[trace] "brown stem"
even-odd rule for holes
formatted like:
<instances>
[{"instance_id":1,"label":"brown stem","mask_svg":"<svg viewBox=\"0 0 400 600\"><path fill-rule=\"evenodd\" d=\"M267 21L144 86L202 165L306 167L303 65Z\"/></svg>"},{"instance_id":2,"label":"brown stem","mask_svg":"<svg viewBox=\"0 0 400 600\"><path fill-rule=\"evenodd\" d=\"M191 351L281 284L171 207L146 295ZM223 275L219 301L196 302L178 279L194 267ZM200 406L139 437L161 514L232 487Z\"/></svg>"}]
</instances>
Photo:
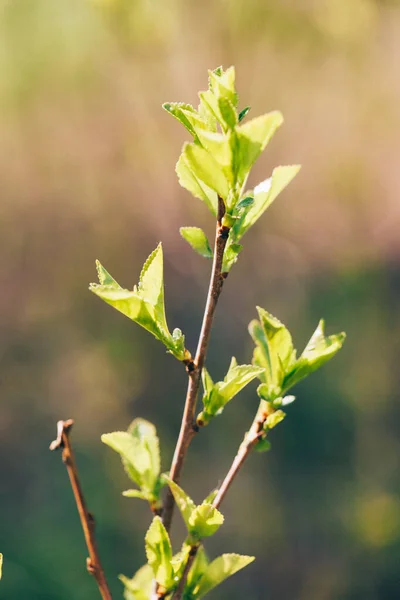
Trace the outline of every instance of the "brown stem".
<instances>
[{"instance_id":1,"label":"brown stem","mask_svg":"<svg viewBox=\"0 0 400 600\"><path fill-rule=\"evenodd\" d=\"M266 402L261 400L258 410L251 426L238 450L236 455L228 472L223 481L213 502L213 506L217 508L220 506L229 488L259 439L263 431L263 425L268 415L268 411Z\"/></svg>"},{"instance_id":2,"label":"brown stem","mask_svg":"<svg viewBox=\"0 0 400 600\"><path fill-rule=\"evenodd\" d=\"M204 365L214 316L217 304L222 288L225 276L222 272L223 256L229 233L229 228L221 224L225 211L223 200L219 197L218 214L213 263L207 299L203 321L195 357L193 362L187 370L189 378L185 404L180 431L172 462L169 476L174 482L179 483L180 478L186 455L190 444L198 429L195 420L195 412L202 371ZM166 493L162 517L165 528L169 531L172 519L174 506L174 498L169 487Z\"/></svg>"},{"instance_id":3,"label":"brown stem","mask_svg":"<svg viewBox=\"0 0 400 600\"><path fill-rule=\"evenodd\" d=\"M214 508L219 508L229 488L256 444L263 432L263 426L265 421L268 416L268 407L266 402L261 400L258 410L251 426L238 450L230 468L213 502ZM197 544L192 546L183 574L172 600L181 600L188 574L201 544Z\"/></svg>"},{"instance_id":4,"label":"brown stem","mask_svg":"<svg viewBox=\"0 0 400 600\"><path fill-rule=\"evenodd\" d=\"M93 517L87 508L80 482L69 436L74 421L70 419L65 421L60 420L57 424L57 439L50 444L50 450L55 450L62 447L62 458L67 469L79 514L84 535L89 555L86 562L88 572L93 575L97 583L101 596L105 600L112 600L112 598L99 557L95 536L95 522Z\"/></svg>"}]
</instances>

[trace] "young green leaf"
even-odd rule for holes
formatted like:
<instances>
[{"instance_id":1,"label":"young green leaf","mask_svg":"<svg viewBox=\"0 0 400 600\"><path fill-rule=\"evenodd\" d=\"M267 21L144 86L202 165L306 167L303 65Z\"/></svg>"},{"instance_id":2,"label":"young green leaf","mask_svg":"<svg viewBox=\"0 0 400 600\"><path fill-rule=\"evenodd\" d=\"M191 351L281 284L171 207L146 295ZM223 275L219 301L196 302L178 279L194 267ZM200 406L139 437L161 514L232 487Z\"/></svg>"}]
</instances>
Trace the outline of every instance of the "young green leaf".
<instances>
[{"instance_id":1,"label":"young green leaf","mask_svg":"<svg viewBox=\"0 0 400 600\"><path fill-rule=\"evenodd\" d=\"M206 369L203 378L204 395L203 400L204 409L198 418L204 425L208 423L211 418L221 413L228 402L235 396L249 383L254 379L262 374L263 368L251 365L237 365L236 359L232 358L231 364L224 380L214 384Z\"/></svg>"},{"instance_id":2,"label":"young green leaf","mask_svg":"<svg viewBox=\"0 0 400 600\"><path fill-rule=\"evenodd\" d=\"M260 321L254 320L249 325L249 331L256 345L253 356L253 364L263 368L264 372L259 377L264 384L258 388L258 393L262 398L278 405L285 405L293 401L294 397L288 396L282 398L283 394L299 381L321 366L336 354L342 346L345 339L345 333L325 337L324 332L324 322L321 321L302 354L300 358L296 359L296 352L293 347L291 335L287 329L281 322L266 311L258 307Z\"/></svg>"},{"instance_id":3,"label":"young green leaf","mask_svg":"<svg viewBox=\"0 0 400 600\"><path fill-rule=\"evenodd\" d=\"M231 144L233 148L236 176L238 183L243 184L248 175L251 168L257 159L263 151L279 126L283 123L283 118L281 112L275 111L255 118L242 125L238 125L235 129L235 134L232 138Z\"/></svg>"},{"instance_id":4,"label":"young green leaf","mask_svg":"<svg viewBox=\"0 0 400 600\"><path fill-rule=\"evenodd\" d=\"M213 254L206 235L202 229L197 227L181 227L180 232L181 236L186 240L197 253L206 258L212 258Z\"/></svg>"},{"instance_id":5,"label":"young green leaf","mask_svg":"<svg viewBox=\"0 0 400 600\"><path fill-rule=\"evenodd\" d=\"M228 181L222 171L220 165L210 153L198 145L186 143L183 148L182 152L183 158L190 170L194 175L196 179L204 183L218 194L222 199L226 200L229 194L229 186Z\"/></svg>"},{"instance_id":6,"label":"young green leaf","mask_svg":"<svg viewBox=\"0 0 400 600\"><path fill-rule=\"evenodd\" d=\"M166 111L184 125L184 126L198 142L198 138L196 132L196 128L207 128L207 124L198 113L191 105L183 103L164 103L162 106Z\"/></svg>"},{"instance_id":7,"label":"young green leaf","mask_svg":"<svg viewBox=\"0 0 400 600\"><path fill-rule=\"evenodd\" d=\"M252 109L250 108L252 107L248 106L246 107L240 111L238 117L238 121L241 122L249 112Z\"/></svg>"},{"instance_id":8,"label":"young green leaf","mask_svg":"<svg viewBox=\"0 0 400 600\"><path fill-rule=\"evenodd\" d=\"M168 476L164 475L163 478L169 485L177 505L182 515L190 536L197 540L212 535L220 526L224 520L222 514L209 503L205 501L200 505L196 506L193 501L180 486L171 480Z\"/></svg>"},{"instance_id":9,"label":"young green leaf","mask_svg":"<svg viewBox=\"0 0 400 600\"><path fill-rule=\"evenodd\" d=\"M237 220L233 228L233 234L236 241L239 241L248 230L263 214L276 198L292 180L300 170L300 165L293 165L291 166L282 166L274 169L271 177L260 184L254 189L254 201L247 211Z\"/></svg>"},{"instance_id":10,"label":"young green leaf","mask_svg":"<svg viewBox=\"0 0 400 600\"><path fill-rule=\"evenodd\" d=\"M151 566L147 564L138 570L134 576L130 579L124 575L120 575L119 578L125 586L124 595L124 600L148 600L152 589L153 573Z\"/></svg>"},{"instance_id":11,"label":"young green leaf","mask_svg":"<svg viewBox=\"0 0 400 600\"><path fill-rule=\"evenodd\" d=\"M325 336L324 331L324 321L320 320L318 326L299 359L295 362L290 370L286 374L283 384L284 391L288 391L291 387L314 371L318 369L335 355L341 348L347 335L343 332L335 335Z\"/></svg>"},{"instance_id":12,"label":"young green leaf","mask_svg":"<svg viewBox=\"0 0 400 600\"><path fill-rule=\"evenodd\" d=\"M182 153L176 165L176 171L180 185L195 197L203 201L214 216L217 216L217 210L218 200L216 192L204 183L196 174L184 153Z\"/></svg>"},{"instance_id":13,"label":"young green leaf","mask_svg":"<svg viewBox=\"0 0 400 600\"><path fill-rule=\"evenodd\" d=\"M174 573L173 568L171 563L172 559L172 549L168 534L160 518L157 515L153 520L146 534L145 539L146 554L149 566L151 567L155 578L158 583L167 589L173 584Z\"/></svg>"},{"instance_id":14,"label":"young green leaf","mask_svg":"<svg viewBox=\"0 0 400 600\"><path fill-rule=\"evenodd\" d=\"M200 580L207 568L209 563L204 547L200 545L193 563L192 567L189 572L186 583L185 588L184 599L191 600L197 598L196 590L198 590Z\"/></svg>"},{"instance_id":15,"label":"young green leaf","mask_svg":"<svg viewBox=\"0 0 400 600\"><path fill-rule=\"evenodd\" d=\"M156 338L163 342L169 351L179 360L184 360L186 356L181 344L177 346L168 329L165 313L164 300L163 265L163 256L161 243L146 260L141 273L139 283L132 291L122 288L97 260L97 269L99 276L100 284L90 284L89 289L106 302L153 334Z\"/></svg>"},{"instance_id":16,"label":"young green leaf","mask_svg":"<svg viewBox=\"0 0 400 600\"><path fill-rule=\"evenodd\" d=\"M253 363L264 370L259 379L268 386L269 400L273 400L281 395L283 381L285 374L295 360L295 352L290 334L286 327L277 319L267 312L259 307L257 307L259 315L260 321L255 320L250 323L249 327L249 331L256 345L253 358Z\"/></svg>"},{"instance_id":17,"label":"young green leaf","mask_svg":"<svg viewBox=\"0 0 400 600\"><path fill-rule=\"evenodd\" d=\"M166 475L164 475L163 478L168 484L174 497L176 503L181 513L187 528L189 529L190 525L190 518L192 514L196 507L193 501L186 493L182 488Z\"/></svg>"},{"instance_id":18,"label":"young green leaf","mask_svg":"<svg viewBox=\"0 0 400 600\"><path fill-rule=\"evenodd\" d=\"M209 564L200 580L196 593L196 598L200 599L225 580L249 564L254 561L254 557L235 554L224 554L213 561Z\"/></svg>"},{"instance_id":19,"label":"young green leaf","mask_svg":"<svg viewBox=\"0 0 400 600\"><path fill-rule=\"evenodd\" d=\"M276 410L276 411L269 415L268 416L266 420L266 428L271 429L272 429L284 419L286 415L282 410Z\"/></svg>"},{"instance_id":20,"label":"young green leaf","mask_svg":"<svg viewBox=\"0 0 400 600\"><path fill-rule=\"evenodd\" d=\"M229 273L232 267L236 262L239 254L242 250L243 246L234 242L232 237L230 233L228 240L224 253L222 269L222 273Z\"/></svg>"},{"instance_id":21,"label":"young green leaf","mask_svg":"<svg viewBox=\"0 0 400 600\"><path fill-rule=\"evenodd\" d=\"M156 504L159 502L159 496L162 485L160 479L160 458L159 443L155 427L149 422L142 419L135 419L127 432L115 432L103 435L101 439L106 444L120 454L126 471L129 477L139 486L140 490L127 490L124 495L130 497L136 497L141 498Z\"/></svg>"},{"instance_id":22,"label":"young green leaf","mask_svg":"<svg viewBox=\"0 0 400 600\"><path fill-rule=\"evenodd\" d=\"M234 129L238 122L238 116L235 107L229 99L222 97L218 97L218 103L219 111L222 118L228 129Z\"/></svg>"},{"instance_id":23,"label":"young green leaf","mask_svg":"<svg viewBox=\"0 0 400 600\"><path fill-rule=\"evenodd\" d=\"M253 204L254 204L254 197L252 196L248 196L239 201L241 202L239 202L236 206L237 211L238 210L241 210L245 208L247 208Z\"/></svg>"},{"instance_id":24,"label":"young green leaf","mask_svg":"<svg viewBox=\"0 0 400 600\"><path fill-rule=\"evenodd\" d=\"M200 539L211 536L220 528L224 521L223 515L215 508L210 504L204 503L196 507L189 518L189 525L188 529L191 536L196 539Z\"/></svg>"}]
</instances>

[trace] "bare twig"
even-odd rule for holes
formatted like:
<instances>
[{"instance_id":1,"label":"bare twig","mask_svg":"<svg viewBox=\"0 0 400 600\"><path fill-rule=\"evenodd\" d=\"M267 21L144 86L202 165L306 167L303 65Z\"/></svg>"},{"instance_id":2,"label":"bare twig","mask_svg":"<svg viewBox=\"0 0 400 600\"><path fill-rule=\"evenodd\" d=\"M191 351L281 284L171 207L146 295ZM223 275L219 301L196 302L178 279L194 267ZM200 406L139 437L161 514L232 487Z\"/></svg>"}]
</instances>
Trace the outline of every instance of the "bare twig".
<instances>
[{"instance_id":1,"label":"bare twig","mask_svg":"<svg viewBox=\"0 0 400 600\"><path fill-rule=\"evenodd\" d=\"M226 476L223 481L213 502L214 508L219 508L229 488L256 444L263 432L263 426L268 415L268 408L266 402L261 400L258 410L251 426L238 450L238 451ZM192 546L183 574L172 600L181 600L188 574L197 554L200 544L198 543Z\"/></svg>"},{"instance_id":2,"label":"bare twig","mask_svg":"<svg viewBox=\"0 0 400 600\"><path fill-rule=\"evenodd\" d=\"M95 536L95 522L93 517L87 508L80 482L69 436L74 420L70 419L65 421L60 420L57 424L57 438L50 445L50 450L54 450L62 448L62 458L67 469L79 514L84 535L89 554L86 563L88 572L94 577L97 583L101 596L105 600L112 600L112 598L99 557Z\"/></svg>"},{"instance_id":3,"label":"bare twig","mask_svg":"<svg viewBox=\"0 0 400 600\"><path fill-rule=\"evenodd\" d=\"M263 426L265 421L268 416L266 401L261 400L258 410L251 426L238 450L238 451L226 476L223 481L213 501L213 505L216 509L220 506L229 488L259 439L261 434L263 433Z\"/></svg>"},{"instance_id":4,"label":"bare twig","mask_svg":"<svg viewBox=\"0 0 400 600\"><path fill-rule=\"evenodd\" d=\"M204 365L215 311L226 274L222 273L223 256L229 233L229 228L221 224L225 211L223 200L219 197L218 214L213 263L207 299L204 316L196 353L194 361L187 365L189 379L183 416L179 435L170 471L170 477L174 482L179 483L184 462L190 444L198 429L195 420L195 412L202 370ZM165 528L169 531L172 519L174 506L174 498L170 489L168 488L165 499L162 518Z\"/></svg>"}]
</instances>

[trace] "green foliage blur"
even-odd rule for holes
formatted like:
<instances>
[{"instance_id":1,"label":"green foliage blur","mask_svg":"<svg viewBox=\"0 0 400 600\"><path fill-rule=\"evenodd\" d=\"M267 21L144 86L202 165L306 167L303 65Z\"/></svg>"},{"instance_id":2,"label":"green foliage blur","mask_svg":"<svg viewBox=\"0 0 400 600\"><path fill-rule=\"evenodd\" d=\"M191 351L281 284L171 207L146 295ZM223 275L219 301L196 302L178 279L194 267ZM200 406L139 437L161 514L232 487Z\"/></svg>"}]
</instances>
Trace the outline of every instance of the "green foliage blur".
<instances>
[{"instance_id":1,"label":"green foliage blur","mask_svg":"<svg viewBox=\"0 0 400 600\"><path fill-rule=\"evenodd\" d=\"M182 144L182 131L161 109L162 102L183 99L194 103L208 67L236 64L238 92L257 115L266 110L281 109L286 122L254 169L252 186L269 176L274 165L302 163L302 172L251 232L221 297L207 365L216 380L222 379L232 354L243 364L249 363L253 345L246 328L259 304L284 321L301 345L322 315L332 331L347 331L346 347L327 368L299 386L284 425L273 430L271 453L252 456L224 503L225 524L206 546L211 557L236 549L258 559L217 591L219 599L250 597L255 600L397 600L400 545L399 415L398 388L400 257L398 182L400 7L396 0L312 0L162 1L126 0L1 0L0 5L0 243L1 248L0 341L0 550L4 555L1 600L84 600L97 597L96 586L85 570L86 551L68 480L60 457L47 451L58 419L73 417L76 421L72 436L89 508L96 515L99 546L115 598L123 595L118 573L132 573L145 562L143 538L152 517L144 504L120 495L129 482L117 456L100 443L101 432L126 429L133 418L142 417L156 424L163 451L163 470L168 468L178 430L186 384L186 372L150 335L98 301L87 291L96 255L118 280L134 284L143 262L162 238L164 251L166 310L170 327L183 329L189 349L194 349L205 300L210 264L190 251L178 232L181 226L199 224L212 240L214 224L206 208L179 187L174 170ZM182 484L197 504L221 480L257 407L256 384L250 384L229 411L193 442ZM184 528L177 518L171 538L181 541Z\"/></svg>"}]
</instances>

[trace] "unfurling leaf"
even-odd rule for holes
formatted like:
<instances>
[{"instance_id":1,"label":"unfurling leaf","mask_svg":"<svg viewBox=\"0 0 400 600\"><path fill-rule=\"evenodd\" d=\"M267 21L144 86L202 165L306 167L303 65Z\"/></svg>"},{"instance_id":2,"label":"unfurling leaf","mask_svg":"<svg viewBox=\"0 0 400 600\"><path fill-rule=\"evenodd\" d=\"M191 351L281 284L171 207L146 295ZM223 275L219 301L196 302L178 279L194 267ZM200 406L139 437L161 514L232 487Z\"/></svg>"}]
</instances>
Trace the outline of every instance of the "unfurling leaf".
<instances>
[{"instance_id":1,"label":"unfurling leaf","mask_svg":"<svg viewBox=\"0 0 400 600\"><path fill-rule=\"evenodd\" d=\"M168 476L164 475L163 478L168 484L174 497L176 503L181 513L186 526L189 530L189 521L192 514L196 507L195 503L193 501L186 493L182 488L171 479Z\"/></svg>"},{"instance_id":2,"label":"unfurling leaf","mask_svg":"<svg viewBox=\"0 0 400 600\"><path fill-rule=\"evenodd\" d=\"M197 253L206 258L213 258L213 253L211 249L206 235L202 229L197 227L181 227L180 232L181 236L186 240Z\"/></svg>"},{"instance_id":3,"label":"unfurling leaf","mask_svg":"<svg viewBox=\"0 0 400 600\"><path fill-rule=\"evenodd\" d=\"M256 443L255 448L254 446L255 451L261 453L269 451L271 447L271 444L269 440L265 437L260 437L260 438Z\"/></svg>"},{"instance_id":4,"label":"unfurling leaf","mask_svg":"<svg viewBox=\"0 0 400 600\"><path fill-rule=\"evenodd\" d=\"M212 506L212 504L204 503L196 507L192 513L189 520L189 533L193 538L198 539L211 536L217 531L224 522L224 518L220 511Z\"/></svg>"},{"instance_id":5,"label":"unfurling leaf","mask_svg":"<svg viewBox=\"0 0 400 600\"><path fill-rule=\"evenodd\" d=\"M256 345L253 356L253 364L263 368L263 372L259 377L263 384L258 389L259 396L276 406L289 404L294 400L293 396L282 397L293 385L321 366L336 354L342 346L345 339L345 333L325 337L324 332L323 321L321 321L301 356L297 359L291 336L286 327L277 319L263 309L258 308L259 320L252 321L249 326L249 331Z\"/></svg>"},{"instance_id":6,"label":"unfurling leaf","mask_svg":"<svg viewBox=\"0 0 400 600\"><path fill-rule=\"evenodd\" d=\"M123 289L111 276L97 260L97 268L100 284L91 284L89 289L106 302L150 332L165 345L170 352L179 360L183 360L187 357L181 342L177 344L169 331L166 320L164 302L163 263L162 245L160 244L148 258L143 267L138 285L131 290Z\"/></svg>"},{"instance_id":7,"label":"unfurling leaf","mask_svg":"<svg viewBox=\"0 0 400 600\"><path fill-rule=\"evenodd\" d=\"M276 411L269 415L268 416L266 420L266 426L268 429L272 429L285 418L286 414L281 410L276 410Z\"/></svg>"},{"instance_id":8,"label":"unfurling leaf","mask_svg":"<svg viewBox=\"0 0 400 600\"><path fill-rule=\"evenodd\" d=\"M251 107L249 106L247 106L239 112L238 119L240 123L243 119L244 119L251 109Z\"/></svg>"},{"instance_id":9,"label":"unfurling leaf","mask_svg":"<svg viewBox=\"0 0 400 600\"><path fill-rule=\"evenodd\" d=\"M324 321L320 320L317 328L308 343L302 354L292 367L286 374L283 384L283 388L286 393L289 389L294 385L314 371L318 369L335 355L341 348L347 335L343 332L335 335L325 336L324 331Z\"/></svg>"},{"instance_id":10,"label":"unfurling leaf","mask_svg":"<svg viewBox=\"0 0 400 600\"><path fill-rule=\"evenodd\" d=\"M230 234L224 253L222 269L222 273L228 273L236 262L239 254L242 250L244 246L233 242Z\"/></svg>"},{"instance_id":11,"label":"unfurling leaf","mask_svg":"<svg viewBox=\"0 0 400 600\"><path fill-rule=\"evenodd\" d=\"M236 554L224 554L213 561L209 564L199 582L195 597L200 599L226 579L249 564L254 561L254 557L248 556L243 556Z\"/></svg>"},{"instance_id":12,"label":"unfurling leaf","mask_svg":"<svg viewBox=\"0 0 400 600\"><path fill-rule=\"evenodd\" d=\"M181 513L189 534L192 539L199 540L203 537L207 537L213 535L219 528L222 524L224 519L222 514L207 501L209 497L200 505L196 506L193 501L183 489L169 478L168 476L164 475L163 478L169 485L177 505Z\"/></svg>"},{"instance_id":13,"label":"unfurling leaf","mask_svg":"<svg viewBox=\"0 0 400 600\"><path fill-rule=\"evenodd\" d=\"M163 483L160 476L160 460L159 441L157 436L155 427L149 422L142 419L135 419L127 432L120 431L102 435L102 441L120 454L126 471L129 477L139 486L140 490L128 490L123 494L128 497L135 497L144 499L155 505L160 505L160 493Z\"/></svg>"},{"instance_id":14,"label":"unfurling leaf","mask_svg":"<svg viewBox=\"0 0 400 600\"><path fill-rule=\"evenodd\" d=\"M204 409L199 417L203 425L207 424L211 418L221 413L227 403L245 387L249 383L263 372L263 368L251 365L237 365L236 359L232 358L231 364L224 380L214 384L206 369L203 369L203 382L204 392L203 401Z\"/></svg>"},{"instance_id":15,"label":"unfurling leaf","mask_svg":"<svg viewBox=\"0 0 400 600\"><path fill-rule=\"evenodd\" d=\"M157 515L153 520L146 534L145 540L146 554L148 563L152 570L155 578L158 583L167 589L173 584L174 573L173 568L171 563L172 559L172 550L170 540L167 532L160 518Z\"/></svg>"},{"instance_id":16,"label":"unfurling leaf","mask_svg":"<svg viewBox=\"0 0 400 600\"><path fill-rule=\"evenodd\" d=\"M280 194L296 175L300 169L300 165L294 165L290 166L281 166L274 169L271 177L260 184L254 190L254 201L251 205L248 210L244 212L236 222L233 228L233 237L235 241L239 241L248 230L263 214L276 198Z\"/></svg>"},{"instance_id":17,"label":"unfurling leaf","mask_svg":"<svg viewBox=\"0 0 400 600\"><path fill-rule=\"evenodd\" d=\"M150 596L153 578L153 572L151 566L147 564L138 570L134 576L131 579L121 574L119 578L125 586L124 595L124 600L148 600Z\"/></svg>"}]
</instances>

